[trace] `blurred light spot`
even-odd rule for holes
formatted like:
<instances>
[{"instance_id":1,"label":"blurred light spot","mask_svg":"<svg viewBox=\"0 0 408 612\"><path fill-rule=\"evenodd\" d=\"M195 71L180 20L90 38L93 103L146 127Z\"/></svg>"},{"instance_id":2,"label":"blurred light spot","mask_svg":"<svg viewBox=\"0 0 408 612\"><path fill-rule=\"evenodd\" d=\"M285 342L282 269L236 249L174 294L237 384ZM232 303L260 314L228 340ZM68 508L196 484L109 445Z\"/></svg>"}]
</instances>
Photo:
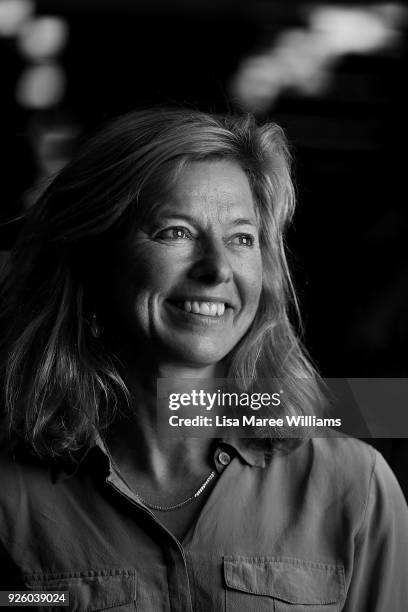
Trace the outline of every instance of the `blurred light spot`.
<instances>
[{"instance_id":1,"label":"blurred light spot","mask_svg":"<svg viewBox=\"0 0 408 612\"><path fill-rule=\"evenodd\" d=\"M34 11L34 3L30 0L0 0L0 36L11 37L16 35L21 27Z\"/></svg>"},{"instance_id":2,"label":"blurred light spot","mask_svg":"<svg viewBox=\"0 0 408 612\"><path fill-rule=\"evenodd\" d=\"M273 46L254 56L245 58L241 63L230 84L231 98L244 110L252 112L265 112L283 91L289 90L305 95L318 95L323 93L330 84L334 67L343 56L350 53L365 54L397 46L402 38L402 26L407 16L407 9L400 4L391 3L362 7L345 7L330 5L310 6L308 10L309 27L283 31L275 40Z\"/></svg>"},{"instance_id":3,"label":"blurred light spot","mask_svg":"<svg viewBox=\"0 0 408 612\"><path fill-rule=\"evenodd\" d=\"M329 60L321 36L317 34L312 34L309 30L299 28L284 32L278 40L276 49L273 55L281 65L284 78L281 85L291 88L297 89L307 94L314 94L320 91L325 82L325 69Z\"/></svg>"},{"instance_id":4,"label":"blurred light spot","mask_svg":"<svg viewBox=\"0 0 408 612\"><path fill-rule=\"evenodd\" d=\"M22 54L29 59L40 60L47 59L56 56L64 47L68 38L68 25L66 21L58 17L50 16L45 16L30 20L23 25L18 35L18 46Z\"/></svg>"},{"instance_id":5,"label":"blurred light spot","mask_svg":"<svg viewBox=\"0 0 408 612\"><path fill-rule=\"evenodd\" d=\"M60 66L52 64L39 64L41 65L27 67L22 73L16 87L16 98L21 106L34 109L45 109L58 104L64 96L66 87L66 80L64 72Z\"/></svg>"},{"instance_id":6,"label":"blurred light spot","mask_svg":"<svg viewBox=\"0 0 408 612\"><path fill-rule=\"evenodd\" d=\"M28 208L36 202L53 178L68 162L72 158L80 132L80 127L72 117L60 114L56 119L53 109L50 113L34 113L28 127L28 136L36 163L37 175L34 184L23 195L24 207Z\"/></svg>"},{"instance_id":7,"label":"blurred light spot","mask_svg":"<svg viewBox=\"0 0 408 612\"><path fill-rule=\"evenodd\" d=\"M276 40L273 48L261 55L249 58L243 61L231 85L232 94L241 107L252 112L264 112L284 90L299 92L305 95L316 95L324 90L329 80L329 67L332 57L327 55L320 34L311 34L308 30L299 28L283 32Z\"/></svg>"},{"instance_id":8,"label":"blurred light spot","mask_svg":"<svg viewBox=\"0 0 408 612\"><path fill-rule=\"evenodd\" d=\"M32 144L38 165L46 175L52 175L59 171L69 160L72 153L73 146L79 134L79 130L76 125L67 122L63 123L40 126L33 132Z\"/></svg>"},{"instance_id":9,"label":"blurred light spot","mask_svg":"<svg viewBox=\"0 0 408 612\"><path fill-rule=\"evenodd\" d=\"M237 99L240 106L253 112L261 112L269 106L275 99L281 90L284 77L282 67L274 58L260 55L251 57L244 60L241 64L238 72L232 84L232 91L233 97Z\"/></svg>"},{"instance_id":10,"label":"blurred light spot","mask_svg":"<svg viewBox=\"0 0 408 612\"><path fill-rule=\"evenodd\" d=\"M312 9L309 18L312 29L323 34L326 39L326 51L335 54L356 53L364 54L385 47L391 44L398 38L399 34L395 17L398 12L390 12L391 6L383 5L378 5L378 11L375 7L369 8L351 8L323 6ZM380 10L388 7L388 11ZM393 8L399 8L397 4Z\"/></svg>"}]
</instances>

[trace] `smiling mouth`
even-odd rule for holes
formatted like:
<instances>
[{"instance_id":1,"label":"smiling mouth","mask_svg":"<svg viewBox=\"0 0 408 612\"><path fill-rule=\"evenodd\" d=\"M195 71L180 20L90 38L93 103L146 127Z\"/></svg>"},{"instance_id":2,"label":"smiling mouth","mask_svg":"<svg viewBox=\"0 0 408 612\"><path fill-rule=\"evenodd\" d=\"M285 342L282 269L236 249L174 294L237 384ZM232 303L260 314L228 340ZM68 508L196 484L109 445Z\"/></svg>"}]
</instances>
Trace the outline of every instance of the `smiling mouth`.
<instances>
[{"instance_id":1,"label":"smiling mouth","mask_svg":"<svg viewBox=\"0 0 408 612\"><path fill-rule=\"evenodd\" d=\"M228 306L223 302L215 302L195 301L185 300L183 301L171 302L176 306L185 312L193 314L202 316L218 318L224 315L225 311Z\"/></svg>"}]
</instances>

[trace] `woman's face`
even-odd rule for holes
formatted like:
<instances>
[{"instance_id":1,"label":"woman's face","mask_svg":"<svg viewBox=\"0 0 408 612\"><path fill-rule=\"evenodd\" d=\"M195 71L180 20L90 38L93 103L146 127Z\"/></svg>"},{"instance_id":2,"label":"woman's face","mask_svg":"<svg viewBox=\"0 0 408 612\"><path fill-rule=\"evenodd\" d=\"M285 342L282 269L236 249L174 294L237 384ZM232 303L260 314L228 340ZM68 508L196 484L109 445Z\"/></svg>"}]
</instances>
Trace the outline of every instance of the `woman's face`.
<instances>
[{"instance_id":1,"label":"woman's face","mask_svg":"<svg viewBox=\"0 0 408 612\"><path fill-rule=\"evenodd\" d=\"M157 361L185 364L195 367L215 364L224 358L246 333L256 314L262 286L262 267L258 227L251 190L246 175L240 166L230 161L193 162L180 173L175 185L151 219L127 238L120 251L115 272L113 299L115 317L119 324L120 341L143 356L143 351L153 351Z\"/></svg>"}]
</instances>

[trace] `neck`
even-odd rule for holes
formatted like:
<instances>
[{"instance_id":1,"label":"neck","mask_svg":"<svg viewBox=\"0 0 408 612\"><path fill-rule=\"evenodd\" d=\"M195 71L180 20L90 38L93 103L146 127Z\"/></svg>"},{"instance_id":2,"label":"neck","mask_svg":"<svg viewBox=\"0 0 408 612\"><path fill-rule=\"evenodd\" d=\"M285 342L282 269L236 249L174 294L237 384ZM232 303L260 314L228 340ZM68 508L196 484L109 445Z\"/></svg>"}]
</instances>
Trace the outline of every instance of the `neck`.
<instances>
[{"instance_id":1,"label":"neck","mask_svg":"<svg viewBox=\"0 0 408 612\"><path fill-rule=\"evenodd\" d=\"M174 480L190 476L199 478L211 468L210 454L212 443L212 438L194 438L186 436L178 427L170 436L166 427L158 427L156 386L158 378L190 380L210 379L225 376L223 367L215 365L201 367L174 363L151 363L149 359L140 360L134 359L124 361L123 376L131 395L131 415L117 423L109 445L115 460L124 471L146 477L152 483L159 487Z\"/></svg>"}]
</instances>

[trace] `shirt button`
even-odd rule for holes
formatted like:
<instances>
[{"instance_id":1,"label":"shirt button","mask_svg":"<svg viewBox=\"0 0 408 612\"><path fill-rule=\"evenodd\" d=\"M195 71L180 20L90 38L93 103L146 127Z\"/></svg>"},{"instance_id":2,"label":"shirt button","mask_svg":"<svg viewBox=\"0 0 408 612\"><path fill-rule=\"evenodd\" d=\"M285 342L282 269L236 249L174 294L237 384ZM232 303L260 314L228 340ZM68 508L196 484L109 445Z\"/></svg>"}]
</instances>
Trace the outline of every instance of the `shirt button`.
<instances>
[{"instance_id":1,"label":"shirt button","mask_svg":"<svg viewBox=\"0 0 408 612\"><path fill-rule=\"evenodd\" d=\"M231 460L231 459L230 455L227 452L221 451L218 457L218 461L223 465L225 466L229 464Z\"/></svg>"}]
</instances>

